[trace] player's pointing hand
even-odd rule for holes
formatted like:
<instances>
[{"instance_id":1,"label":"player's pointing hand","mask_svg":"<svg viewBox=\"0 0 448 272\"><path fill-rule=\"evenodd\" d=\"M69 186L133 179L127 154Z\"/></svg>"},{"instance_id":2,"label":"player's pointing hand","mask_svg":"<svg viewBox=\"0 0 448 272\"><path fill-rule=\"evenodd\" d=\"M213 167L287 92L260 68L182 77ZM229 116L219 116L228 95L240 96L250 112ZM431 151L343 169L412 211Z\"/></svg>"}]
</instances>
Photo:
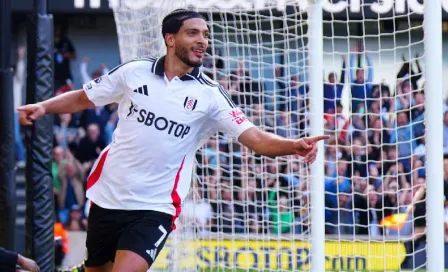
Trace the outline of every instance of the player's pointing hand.
<instances>
[{"instance_id":1,"label":"player's pointing hand","mask_svg":"<svg viewBox=\"0 0 448 272\"><path fill-rule=\"evenodd\" d=\"M300 139L295 142L295 146L296 154L300 155L305 157L305 161L310 164L314 162L316 158L318 149L316 143L322 140L325 140L330 138L330 136L326 135L321 135L323 136L308 137L302 138Z\"/></svg>"},{"instance_id":2,"label":"player's pointing hand","mask_svg":"<svg viewBox=\"0 0 448 272\"><path fill-rule=\"evenodd\" d=\"M34 120L35 120L45 115L45 108L40 104L28 104L30 105L25 105L18 108L17 109L19 113L19 122L23 125L32 125Z\"/></svg>"}]
</instances>

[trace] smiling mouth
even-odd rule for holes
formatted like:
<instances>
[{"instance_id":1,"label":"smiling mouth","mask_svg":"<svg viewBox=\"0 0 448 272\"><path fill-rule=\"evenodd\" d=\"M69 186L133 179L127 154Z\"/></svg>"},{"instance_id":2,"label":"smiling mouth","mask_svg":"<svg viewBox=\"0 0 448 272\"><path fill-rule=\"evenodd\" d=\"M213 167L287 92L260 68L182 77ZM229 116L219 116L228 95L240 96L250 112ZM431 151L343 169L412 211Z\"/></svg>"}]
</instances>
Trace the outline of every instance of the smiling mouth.
<instances>
[{"instance_id":1,"label":"smiling mouth","mask_svg":"<svg viewBox=\"0 0 448 272\"><path fill-rule=\"evenodd\" d=\"M205 51L206 50L202 48L198 48L196 49L192 49L193 53L194 52L197 57L203 57Z\"/></svg>"}]
</instances>

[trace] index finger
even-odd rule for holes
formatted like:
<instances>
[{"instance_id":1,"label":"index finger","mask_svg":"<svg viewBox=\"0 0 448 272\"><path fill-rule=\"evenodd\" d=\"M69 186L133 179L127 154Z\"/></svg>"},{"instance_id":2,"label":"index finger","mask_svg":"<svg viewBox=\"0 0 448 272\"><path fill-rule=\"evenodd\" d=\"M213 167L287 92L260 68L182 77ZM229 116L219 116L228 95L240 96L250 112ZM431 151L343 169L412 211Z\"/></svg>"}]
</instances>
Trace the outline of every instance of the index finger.
<instances>
[{"instance_id":1,"label":"index finger","mask_svg":"<svg viewBox=\"0 0 448 272\"><path fill-rule=\"evenodd\" d=\"M312 142L313 143L315 143L319 141L328 139L331 137L328 135L319 135L321 136L316 136L308 138L308 140Z\"/></svg>"},{"instance_id":2,"label":"index finger","mask_svg":"<svg viewBox=\"0 0 448 272\"><path fill-rule=\"evenodd\" d=\"M30 109L28 105L24 105L16 108L18 112L19 111L26 111Z\"/></svg>"}]
</instances>

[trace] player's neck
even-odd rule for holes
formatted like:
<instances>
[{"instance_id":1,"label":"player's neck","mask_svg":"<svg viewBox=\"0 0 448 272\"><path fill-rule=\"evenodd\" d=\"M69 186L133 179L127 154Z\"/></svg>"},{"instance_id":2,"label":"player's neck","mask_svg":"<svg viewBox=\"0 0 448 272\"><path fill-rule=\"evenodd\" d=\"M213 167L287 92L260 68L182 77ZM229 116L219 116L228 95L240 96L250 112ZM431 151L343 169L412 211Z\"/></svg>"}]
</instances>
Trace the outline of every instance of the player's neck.
<instances>
[{"instance_id":1,"label":"player's neck","mask_svg":"<svg viewBox=\"0 0 448 272\"><path fill-rule=\"evenodd\" d=\"M165 66L165 74L168 80L170 81L176 76L180 78L181 77L188 73L190 73L193 69L194 68L187 65L175 56L171 56L167 55L165 59L164 68Z\"/></svg>"}]
</instances>

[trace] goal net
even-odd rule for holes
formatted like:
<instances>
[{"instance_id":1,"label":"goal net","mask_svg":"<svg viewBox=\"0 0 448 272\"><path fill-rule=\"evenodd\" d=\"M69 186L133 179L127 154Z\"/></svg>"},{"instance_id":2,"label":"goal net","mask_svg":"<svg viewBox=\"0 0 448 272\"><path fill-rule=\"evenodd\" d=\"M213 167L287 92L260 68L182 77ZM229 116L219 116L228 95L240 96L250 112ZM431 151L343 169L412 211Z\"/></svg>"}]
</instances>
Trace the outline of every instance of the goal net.
<instances>
[{"instance_id":1,"label":"goal net","mask_svg":"<svg viewBox=\"0 0 448 272\"><path fill-rule=\"evenodd\" d=\"M320 207L325 218L325 270L392 271L423 268L426 264L425 151L425 83L422 60L424 56L423 5L412 1L323 1L323 37L315 37L310 29L309 10L311 3L305 0L193 0L142 0L138 1L112 1L118 34L122 62L138 57L163 55L165 51L160 25L163 17L175 8L183 7L200 11L206 17L210 30L210 44L202 71L227 89L232 99L245 113L251 121L262 129L292 139L310 135L314 118L324 119L324 133L332 136L325 144L323 161L315 162L324 169L325 178L317 179L299 156L271 158L257 155L223 133L215 134L197 153L197 162L190 196L183 205L178 225L154 266L155 270L166 271L267 271L308 271L313 260L311 234L313 230L310 201L318 192L312 192L313 183L324 183L325 203ZM323 113L310 114L310 68L314 66L310 58L310 40L323 38Z\"/></svg>"}]
</instances>

